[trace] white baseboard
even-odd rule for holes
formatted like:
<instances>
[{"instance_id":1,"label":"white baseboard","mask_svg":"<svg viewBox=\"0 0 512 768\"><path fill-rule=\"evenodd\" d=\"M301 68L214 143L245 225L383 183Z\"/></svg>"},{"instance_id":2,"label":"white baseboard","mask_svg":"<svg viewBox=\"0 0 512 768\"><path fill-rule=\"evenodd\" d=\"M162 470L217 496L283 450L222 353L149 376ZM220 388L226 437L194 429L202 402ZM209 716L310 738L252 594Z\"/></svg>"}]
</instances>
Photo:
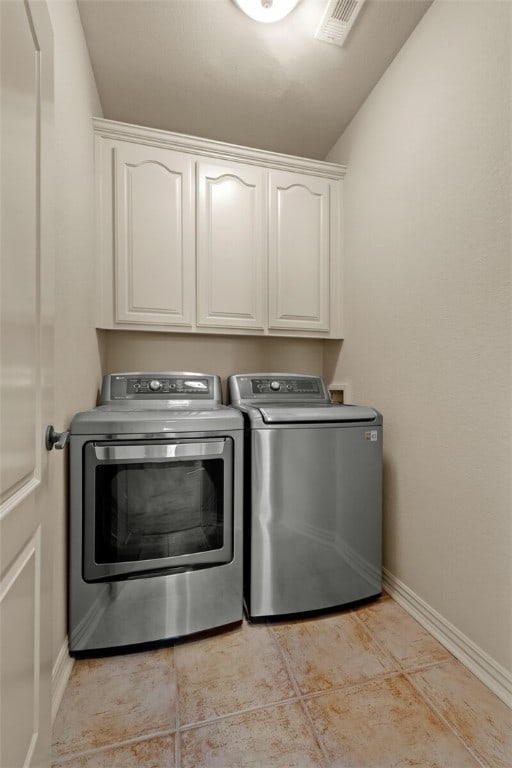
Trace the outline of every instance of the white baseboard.
<instances>
[{"instance_id":1,"label":"white baseboard","mask_svg":"<svg viewBox=\"0 0 512 768\"><path fill-rule=\"evenodd\" d=\"M396 577L384 568L383 573L383 586L387 593L444 646L482 682L506 704L512 708L512 674L500 665L459 630L431 607Z\"/></svg>"},{"instance_id":2,"label":"white baseboard","mask_svg":"<svg viewBox=\"0 0 512 768\"><path fill-rule=\"evenodd\" d=\"M67 636L59 652L52 670L52 724L54 721L58 710L68 681L74 664L74 659L69 656L68 647Z\"/></svg>"}]
</instances>

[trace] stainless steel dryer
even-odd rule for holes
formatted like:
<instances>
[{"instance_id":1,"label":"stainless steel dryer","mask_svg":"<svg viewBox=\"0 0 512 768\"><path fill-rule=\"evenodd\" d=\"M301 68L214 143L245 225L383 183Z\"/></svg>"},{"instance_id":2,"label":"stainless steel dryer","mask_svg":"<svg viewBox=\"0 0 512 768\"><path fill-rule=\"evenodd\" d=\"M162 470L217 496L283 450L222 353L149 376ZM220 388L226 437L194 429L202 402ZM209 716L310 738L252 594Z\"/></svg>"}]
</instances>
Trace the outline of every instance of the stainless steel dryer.
<instances>
[{"instance_id":1,"label":"stainless steel dryer","mask_svg":"<svg viewBox=\"0 0 512 768\"><path fill-rule=\"evenodd\" d=\"M195 373L134 373L111 374L103 378L100 407L75 415L70 428L70 456L69 643L71 652L96 650L179 637L242 620L242 500L243 420L240 412L222 405L219 377Z\"/></svg>"},{"instance_id":2,"label":"stainless steel dryer","mask_svg":"<svg viewBox=\"0 0 512 768\"><path fill-rule=\"evenodd\" d=\"M245 538L244 597L249 616L253 618L291 614L338 606L380 594L381 590L382 429L382 416L373 408L332 403L321 377L274 373L232 375L228 380L230 403L244 413L246 434L244 516Z\"/></svg>"}]
</instances>

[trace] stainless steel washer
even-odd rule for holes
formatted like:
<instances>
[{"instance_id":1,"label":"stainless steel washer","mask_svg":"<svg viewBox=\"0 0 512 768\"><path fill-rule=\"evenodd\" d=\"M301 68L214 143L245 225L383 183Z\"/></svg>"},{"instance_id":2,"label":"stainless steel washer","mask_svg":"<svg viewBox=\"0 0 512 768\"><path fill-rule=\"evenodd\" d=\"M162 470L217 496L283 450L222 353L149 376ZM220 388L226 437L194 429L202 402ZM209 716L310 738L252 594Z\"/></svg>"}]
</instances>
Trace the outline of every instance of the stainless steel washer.
<instances>
[{"instance_id":1,"label":"stainless steel washer","mask_svg":"<svg viewBox=\"0 0 512 768\"><path fill-rule=\"evenodd\" d=\"M71 652L89 651L174 638L242 620L242 500L243 420L240 412L222 405L219 377L195 373L133 373L110 374L103 379L100 407L75 415L70 428L69 616L69 643Z\"/></svg>"},{"instance_id":2,"label":"stainless steel washer","mask_svg":"<svg viewBox=\"0 0 512 768\"><path fill-rule=\"evenodd\" d=\"M246 434L244 511L245 543L244 596L249 616L253 618L291 614L339 606L381 593L382 429L382 416L373 408L332 403L321 377L276 373L233 375L228 379L230 403L244 413Z\"/></svg>"}]
</instances>

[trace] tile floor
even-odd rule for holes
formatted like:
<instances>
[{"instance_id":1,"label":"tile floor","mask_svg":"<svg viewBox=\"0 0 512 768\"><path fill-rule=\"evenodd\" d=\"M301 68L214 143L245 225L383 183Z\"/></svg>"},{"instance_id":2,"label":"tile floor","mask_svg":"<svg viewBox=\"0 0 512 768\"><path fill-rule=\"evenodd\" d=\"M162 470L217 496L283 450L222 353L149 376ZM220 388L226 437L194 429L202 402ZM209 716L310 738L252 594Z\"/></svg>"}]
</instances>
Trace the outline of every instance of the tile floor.
<instances>
[{"instance_id":1,"label":"tile floor","mask_svg":"<svg viewBox=\"0 0 512 768\"><path fill-rule=\"evenodd\" d=\"M308 619L241 626L225 633L184 640L157 650L76 661L54 725L54 766L69 768L393 768L412 766L439 768L510 768L512 764L512 712L457 661L388 596L354 609Z\"/></svg>"}]
</instances>

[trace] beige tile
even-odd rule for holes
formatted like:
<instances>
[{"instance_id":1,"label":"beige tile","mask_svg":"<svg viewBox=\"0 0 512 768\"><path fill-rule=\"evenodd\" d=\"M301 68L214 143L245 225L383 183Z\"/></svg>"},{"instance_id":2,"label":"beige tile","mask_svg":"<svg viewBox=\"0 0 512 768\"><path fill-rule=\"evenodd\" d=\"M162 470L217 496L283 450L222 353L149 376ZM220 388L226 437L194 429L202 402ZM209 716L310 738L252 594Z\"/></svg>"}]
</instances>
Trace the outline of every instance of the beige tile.
<instances>
[{"instance_id":1,"label":"beige tile","mask_svg":"<svg viewBox=\"0 0 512 768\"><path fill-rule=\"evenodd\" d=\"M319 768L324 765L319 747L311 731L306 717L299 702L292 703L235 716L183 732L181 739L181 768L311 768Z\"/></svg>"},{"instance_id":2,"label":"beige tile","mask_svg":"<svg viewBox=\"0 0 512 768\"><path fill-rule=\"evenodd\" d=\"M291 670L299 686L301 692L305 694L353 684L396 670L391 659L382 652L366 630L351 613L342 613L319 618L274 625L273 630L279 643L288 657Z\"/></svg>"},{"instance_id":3,"label":"beige tile","mask_svg":"<svg viewBox=\"0 0 512 768\"><path fill-rule=\"evenodd\" d=\"M461 737L481 759L493 768L509 768L512 764L512 711L460 663L455 661L412 674L411 678L422 692L441 713Z\"/></svg>"},{"instance_id":4,"label":"beige tile","mask_svg":"<svg viewBox=\"0 0 512 768\"><path fill-rule=\"evenodd\" d=\"M176 722L176 695L173 648L166 648L148 652L115 656L105 658L76 661L55 722L53 745L55 757L112 744L161 730L174 730Z\"/></svg>"},{"instance_id":5,"label":"beige tile","mask_svg":"<svg viewBox=\"0 0 512 768\"><path fill-rule=\"evenodd\" d=\"M452 659L452 655L428 633L402 608L392 600L385 600L374 604L370 604L358 610L356 614L364 623L379 643L389 651L402 669L411 669L429 664Z\"/></svg>"},{"instance_id":6,"label":"beige tile","mask_svg":"<svg viewBox=\"0 0 512 768\"><path fill-rule=\"evenodd\" d=\"M227 633L184 643L176 647L180 725L189 724L211 719L253 707L262 706L293 697L294 691L279 653L266 626L262 625L244 625Z\"/></svg>"},{"instance_id":7,"label":"beige tile","mask_svg":"<svg viewBox=\"0 0 512 768\"><path fill-rule=\"evenodd\" d=\"M401 674L391 678L372 682L346 691L338 690L306 701L317 733L330 758L330 768L404 768L408 766L420 766L424 768L478 768L478 764L448 727L441 722L410 684Z\"/></svg>"},{"instance_id":8,"label":"beige tile","mask_svg":"<svg viewBox=\"0 0 512 768\"><path fill-rule=\"evenodd\" d=\"M173 735L164 737L142 741L129 745L107 749L85 755L64 763L54 763L55 768L175 768L175 737Z\"/></svg>"}]
</instances>

